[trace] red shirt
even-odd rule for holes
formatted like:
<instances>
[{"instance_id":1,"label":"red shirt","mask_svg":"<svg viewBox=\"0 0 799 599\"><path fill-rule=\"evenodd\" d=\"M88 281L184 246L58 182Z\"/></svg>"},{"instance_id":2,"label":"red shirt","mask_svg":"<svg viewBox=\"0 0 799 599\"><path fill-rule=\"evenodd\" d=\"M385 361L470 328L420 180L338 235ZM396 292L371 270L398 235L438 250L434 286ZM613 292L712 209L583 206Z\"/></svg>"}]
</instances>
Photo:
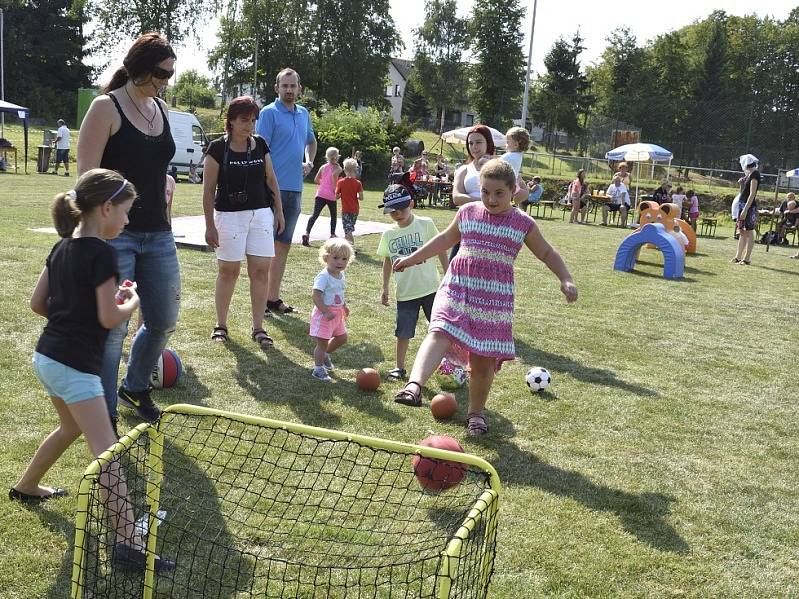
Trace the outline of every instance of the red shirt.
<instances>
[{"instance_id":1,"label":"red shirt","mask_svg":"<svg viewBox=\"0 0 799 599\"><path fill-rule=\"evenodd\" d=\"M361 182L356 178L345 177L338 179L336 187L336 195L341 197L342 213L359 214L359 195L363 189Z\"/></svg>"}]
</instances>

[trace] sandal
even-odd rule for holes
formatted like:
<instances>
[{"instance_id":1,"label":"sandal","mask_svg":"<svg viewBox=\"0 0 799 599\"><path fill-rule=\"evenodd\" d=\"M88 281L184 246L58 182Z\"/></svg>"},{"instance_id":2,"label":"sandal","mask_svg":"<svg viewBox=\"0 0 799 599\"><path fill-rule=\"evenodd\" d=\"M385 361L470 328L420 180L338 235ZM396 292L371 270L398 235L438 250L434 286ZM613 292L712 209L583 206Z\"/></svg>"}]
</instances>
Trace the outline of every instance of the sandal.
<instances>
[{"instance_id":1,"label":"sandal","mask_svg":"<svg viewBox=\"0 0 799 599\"><path fill-rule=\"evenodd\" d=\"M420 383L413 381L409 381L402 390L399 391L395 396L394 401L397 403L413 407L422 407L422 402L421 395L422 391L422 387ZM412 384L416 385L418 389L417 393L412 392L407 387Z\"/></svg>"},{"instance_id":2,"label":"sandal","mask_svg":"<svg viewBox=\"0 0 799 599\"><path fill-rule=\"evenodd\" d=\"M274 341L266 332L262 327L257 329L253 329L251 335L252 340L258 343L262 349L273 346L274 345Z\"/></svg>"},{"instance_id":3,"label":"sandal","mask_svg":"<svg viewBox=\"0 0 799 599\"><path fill-rule=\"evenodd\" d=\"M295 308L289 305L284 303L282 299L278 299L274 301L268 300L266 310L268 312L274 312L280 314L287 314L295 312Z\"/></svg>"},{"instance_id":4,"label":"sandal","mask_svg":"<svg viewBox=\"0 0 799 599\"><path fill-rule=\"evenodd\" d=\"M226 327L217 325L213 329L211 340L217 342L223 343L228 341L228 330Z\"/></svg>"},{"instance_id":5,"label":"sandal","mask_svg":"<svg viewBox=\"0 0 799 599\"><path fill-rule=\"evenodd\" d=\"M50 493L43 495L35 495L24 493L12 487L9 491L8 496L10 500L19 502L29 506L36 505L51 499L64 497L69 494L66 490L59 488L54 488Z\"/></svg>"},{"instance_id":6,"label":"sandal","mask_svg":"<svg viewBox=\"0 0 799 599\"><path fill-rule=\"evenodd\" d=\"M484 411L467 413L466 422L467 431L470 436L479 436L487 433L489 429Z\"/></svg>"},{"instance_id":7,"label":"sandal","mask_svg":"<svg viewBox=\"0 0 799 599\"><path fill-rule=\"evenodd\" d=\"M391 370L387 373L387 377L391 380L399 381L400 380L407 380L407 373L405 369L399 368L398 367Z\"/></svg>"}]
</instances>

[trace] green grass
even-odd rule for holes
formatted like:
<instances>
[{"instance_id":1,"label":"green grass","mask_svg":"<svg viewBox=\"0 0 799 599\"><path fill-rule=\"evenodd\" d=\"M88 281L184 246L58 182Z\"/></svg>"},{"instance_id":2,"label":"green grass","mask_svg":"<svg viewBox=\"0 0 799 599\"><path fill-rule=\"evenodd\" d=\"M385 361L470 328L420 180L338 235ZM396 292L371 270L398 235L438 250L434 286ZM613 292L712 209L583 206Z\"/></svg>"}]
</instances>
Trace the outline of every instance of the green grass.
<instances>
[{"instance_id":1,"label":"green grass","mask_svg":"<svg viewBox=\"0 0 799 599\"><path fill-rule=\"evenodd\" d=\"M230 317L232 344L225 348L210 343L215 269L213 254L179 249L183 283L181 320L170 344L184 360L187 372L179 388L154 394L159 404L191 403L416 443L433 431L456 436L467 450L492 462L504 483L498 553L490 597L786 597L799 595L799 500L796 492L797 436L796 370L789 355L799 335L795 309L799 264L787 258L796 249L756 246L751 268L729 264L735 246L728 227L716 239L699 239L698 255L688 257L683 281L664 281L660 253L644 249L635 273L613 272L613 256L626 232L614 228L570 226L557 219L539 222L546 237L565 257L581 293L576 305L566 306L553 276L526 251L516 262L517 291L515 325L518 359L499 372L488 403L491 435L477 442L466 437L461 423L467 396L459 391L460 415L450 423L435 423L427 409L409 410L390 401L399 385L385 382L377 394L361 394L352 382L359 367L373 366L384 372L394 366L394 309L380 306L380 261L374 256L378 236L357 239L362 252L348 270L349 342L337 356L336 382L325 387L309 378L311 344L307 334L310 282L319 268L315 251L296 246L291 253L282 296L302 309L298 317L267 321L276 348L262 353L248 337L246 278L238 285ZM4 275L0 301L3 318L0 349L1 487L12 485L56 419L30 366L30 356L43 322L26 307L33 285L55 238L27 230L50 224L49 201L64 186L65 178L0 175L0 262ZM44 482L68 487L73 496L32 511L0 500L0 588L4 597L68 597L77 483L90 458L82 440L68 450ZM532 397L525 387L523 375L531 365L544 365L554 373L551 393ZM175 214L200 214L200 187L180 184L175 199ZM360 218L382 220L376 190L370 190ZM444 227L455 213L429 209L423 212ZM414 356L424 329L421 324L409 355ZM309 186L304 194L307 213L313 194Z\"/></svg>"}]
</instances>

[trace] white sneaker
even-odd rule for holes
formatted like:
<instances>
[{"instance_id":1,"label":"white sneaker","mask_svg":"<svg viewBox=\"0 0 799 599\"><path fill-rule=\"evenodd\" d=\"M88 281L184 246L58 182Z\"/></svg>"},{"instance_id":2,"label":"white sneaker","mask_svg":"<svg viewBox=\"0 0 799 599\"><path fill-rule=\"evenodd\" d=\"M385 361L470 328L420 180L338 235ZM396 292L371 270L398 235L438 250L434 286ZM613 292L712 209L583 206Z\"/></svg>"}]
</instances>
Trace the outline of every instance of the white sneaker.
<instances>
[{"instance_id":1,"label":"white sneaker","mask_svg":"<svg viewBox=\"0 0 799 599\"><path fill-rule=\"evenodd\" d=\"M324 366L315 366L312 371L312 376L324 382L332 382L333 379L330 377L327 371Z\"/></svg>"},{"instance_id":2,"label":"white sneaker","mask_svg":"<svg viewBox=\"0 0 799 599\"><path fill-rule=\"evenodd\" d=\"M325 353L324 365L325 369L329 371L334 369L334 366L331 360L331 357L329 353Z\"/></svg>"}]
</instances>

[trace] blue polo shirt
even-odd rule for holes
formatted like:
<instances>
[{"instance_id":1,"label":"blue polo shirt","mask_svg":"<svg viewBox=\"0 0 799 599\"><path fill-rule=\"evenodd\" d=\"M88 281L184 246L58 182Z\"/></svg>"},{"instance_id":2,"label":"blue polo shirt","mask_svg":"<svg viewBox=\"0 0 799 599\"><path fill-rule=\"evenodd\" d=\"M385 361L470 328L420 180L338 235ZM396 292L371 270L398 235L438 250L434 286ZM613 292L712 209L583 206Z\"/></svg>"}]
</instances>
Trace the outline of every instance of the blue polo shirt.
<instances>
[{"instance_id":1,"label":"blue polo shirt","mask_svg":"<svg viewBox=\"0 0 799 599\"><path fill-rule=\"evenodd\" d=\"M288 191L301 192L303 187L303 165L306 146L314 141L314 133L309 113L304 107L295 104L295 110L289 110L277 97L274 102L261 109L255 131L267 141L280 191Z\"/></svg>"}]
</instances>

